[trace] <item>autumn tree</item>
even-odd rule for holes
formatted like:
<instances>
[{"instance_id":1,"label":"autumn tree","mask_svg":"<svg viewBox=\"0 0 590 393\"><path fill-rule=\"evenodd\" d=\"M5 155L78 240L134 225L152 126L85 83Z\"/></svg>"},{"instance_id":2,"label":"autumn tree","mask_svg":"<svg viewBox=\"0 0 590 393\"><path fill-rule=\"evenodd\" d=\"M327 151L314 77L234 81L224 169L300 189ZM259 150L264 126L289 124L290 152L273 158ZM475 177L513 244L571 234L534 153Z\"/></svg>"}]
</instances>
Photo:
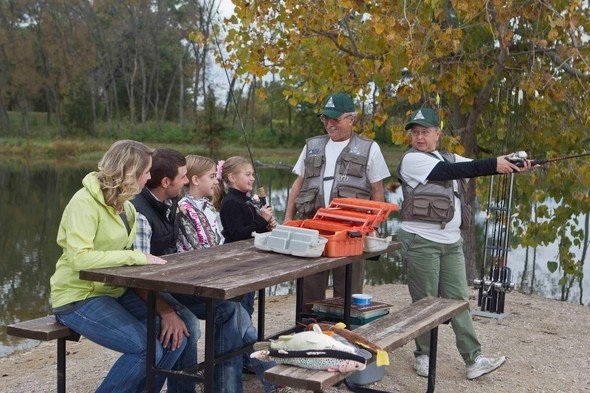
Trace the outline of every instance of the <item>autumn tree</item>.
<instances>
[{"instance_id":1,"label":"autumn tree","mask_svg":"<svg viewBox=\"0 0 590 393\"><path fill-rule=\"evenodd\" d=\"M231 60L239 73L248 73L261 77L269 72L277 74L287 86L283 93L291 104L307 103L317 106L329 92L343 90L356 95L363 104L369 102L371 120L374 125L388 127L394 143L403 144L408 142L400 117L389 121L397 106L435 105L444 121L447 137L444 143L447 149L472 157L490 156L524 149L539 157L578 151L588 145L587 128L590 123L590 99L587 92L590 75L588 36L590 22L588 6L579 0L533 1L436 0L432 1L327 0L322 2L309 0L257 1L236 1L235 16L225 21L228 26L227 48L232 54ZM546 173L541 172L519 179L520 213L519 236L525 241L537 244L571 232L571 214L588 213L588 187L590 183L590 171L559 166ZM551 198L560 200L560 207L544 215L549 227L543 230L528 222L532 204L542 203ZM475 234L471 232L464 234L469 279L475 276ZM560 253L561 264L572 266L571 251ZM470 182L470 201L474 202L476 182ZM509 124L506 120L515 111L519 113L516 121ZM570 274L578 269L569 267Z\"/></svg>"}]
</instances>

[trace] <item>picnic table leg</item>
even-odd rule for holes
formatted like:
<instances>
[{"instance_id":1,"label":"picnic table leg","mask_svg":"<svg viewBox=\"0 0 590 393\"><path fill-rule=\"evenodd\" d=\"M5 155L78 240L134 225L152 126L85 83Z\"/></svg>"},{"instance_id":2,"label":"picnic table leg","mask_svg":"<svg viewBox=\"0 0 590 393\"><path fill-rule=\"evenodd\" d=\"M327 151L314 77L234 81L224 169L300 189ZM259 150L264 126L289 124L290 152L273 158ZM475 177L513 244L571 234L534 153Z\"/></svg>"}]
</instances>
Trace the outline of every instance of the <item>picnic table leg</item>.
<instances>
[{"instance_id":1,"label":"picnic table leg","mask_svg":"<svg viewBox=\"0 0 590 393\"><path fill-rule=\"evenodd\" d=\"M57 393L66 393L66 338L58 338L57 347Z\"/></svg>"},{"instance_id":2,"label":"picnic table leg","mask_svg":"<svg viewBox=\"0 0 590 393\"><path fill-rule=\"evenodd\" d=\"M215 348L214 344L215 340L215 316L216 308L214 299L208 298L207 297L206 302L205 349L204 374L204 393L214 393L214 376L215 354Z\"/></svg>"},{"instance_id":3,"label":"picnic table leg","mask_svg":"<svg viewBox=\"0 0 590 393\"><path fill-rule=\"evenodd\" d=\"M427 393L433 393L435 389L436 368L437 354L438 329L437 326L430 331L430 342L429 361L429 365L428 384Z\"/></svg>"},{"instance_id":4,"label":"picnic table leg","mask_svg":"<svg viewBox=\"0 0 590 393\"><path fill-rule=\"evenodd\" d=\"M304 279L303 277L296 279L296 307L295 320L297 327L298 325L299 327L302 322L302 315L301 317L303 306L303 289Z\"/></svg>"},{"instance_id":5,"label":"picnic table leg","mask_svg":"<svg viewBox=\"0 0 590 393\"><path fill-rule=\"evenodd\" d=\"M147 300L148 315L147 316L147 342L146 365L146 392L150 393L154 391L154 378L155 356L155 291L148 291Z\"/></svg>"},{"instance_id":6,"label":"picnic table leg","mask_svg":"<svg viewBox=\"0 0 590 393\"><path fill-rule=\"evenodd\" d=\"M351 304L351 300L352 272L352 264L350 263L346 265L345 272L345 284L344 307L344 313L343 318L346 325L348 329L351 329L350 324Z\"/></svg>"},{"instance_id":7,"label":"picnic table leg","mask_svg":"<svg viewBox=\"0 0 590 393\"><path fill-rule=\"evenodd\" d=\"M265 288L258 290L258 341L264 341L265 335Z\"/></svg>"}]
</instances>

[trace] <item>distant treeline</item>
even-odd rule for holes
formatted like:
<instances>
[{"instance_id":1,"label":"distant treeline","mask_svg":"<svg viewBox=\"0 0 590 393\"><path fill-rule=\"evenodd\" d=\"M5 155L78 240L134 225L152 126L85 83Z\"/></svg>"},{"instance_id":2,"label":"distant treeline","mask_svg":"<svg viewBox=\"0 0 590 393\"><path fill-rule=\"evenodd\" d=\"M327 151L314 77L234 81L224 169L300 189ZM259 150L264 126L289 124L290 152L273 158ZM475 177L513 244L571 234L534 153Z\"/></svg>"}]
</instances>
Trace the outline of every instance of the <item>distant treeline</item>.
<instances>
[{"instance_id":1,"label":"distant treeline","mask_svg":"<svg viewBox=\"0 0 590 393\"><path fill-rule=\"evenodd\" d=\"M239 122L229 97L212 83L212 68L216 49L212 41L211 31L219 1L179 1L157 2L134 0L124 2L109 0L72 0L67 2L50 0L13 0L0 2L0 132L0 136L86 136L116 138L129 137L166 142L200 141L214 150L224 141L233 139L240 131ZM283 96L283 85L279 82L264 82L252 76L244 81L232 79L231 86L236 95L244 125L258 146L300 146L304 138L321 132L321 125L317 120L313 105L292 107ZM388 133L371 130L381 142L390 141Z\"/></svg>"}]
</instances>

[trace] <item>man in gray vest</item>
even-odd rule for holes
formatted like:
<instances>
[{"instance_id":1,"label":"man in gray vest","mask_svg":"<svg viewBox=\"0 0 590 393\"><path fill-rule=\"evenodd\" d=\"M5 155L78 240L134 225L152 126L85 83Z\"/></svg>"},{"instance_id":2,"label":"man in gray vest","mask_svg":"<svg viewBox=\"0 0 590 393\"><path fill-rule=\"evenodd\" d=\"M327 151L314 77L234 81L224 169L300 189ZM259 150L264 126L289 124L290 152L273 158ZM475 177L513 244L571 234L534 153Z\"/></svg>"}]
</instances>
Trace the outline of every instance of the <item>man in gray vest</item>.
<instances>
[{"instance_id":1,"label":"man in gray vest","mask_svg":"<svg viewBox=\"0 0 590 393\"><path fill-rule=\"evenodd\" d=\"M412 147L403 155L398 171L398 177L402 185L403 199L400 214L401 226L398 232L398 239L402 244L401 255L407 270L408 287L413 303L427 296L467 300L469 297L460 229L468 228L471 218L471 209L465 202L465 179L478 176L517 172L530 169L530 162L525 162L524 168L519 168L504 156L474 160L436 149L442 134L439 117L432 108L421 108L414 113L405 127L411 134ZM466 365L467 379L473 379L495 370L505 362L505 357L489 358L481 355L481 346L475 333L470 312L466 310L452 319L451 323L456 336L456 345ZM429 352L430 338L428 333L417 338L414 367L418 375L427 377L429 368Z\"/></svg>"},{"instance_id":2,"label":"man in gray vest","mask_svg":"<svg viewBox=\"0 0 590 393\"><path fill-rule=\"evenodd\" d=\"M327 134L309 138L293 170L298 177L293 184L288 198L285 221L292 220L296 212L303 218L311 218L319 208L327 206L334 197L348 197L384 201L383 179L390 176L385 160L377 143L361 136L352 131L357 116L352 98L343 93L329 95L324 105L320 117ZM329 271L305 277L303 295L304 311L311 312L309 302L325 299ZM334 297L344 297L345 267L333 270ZM364 274L364 264L356 263L353 267L353 292L361 293Z\"/></svg>"}]
</instances>

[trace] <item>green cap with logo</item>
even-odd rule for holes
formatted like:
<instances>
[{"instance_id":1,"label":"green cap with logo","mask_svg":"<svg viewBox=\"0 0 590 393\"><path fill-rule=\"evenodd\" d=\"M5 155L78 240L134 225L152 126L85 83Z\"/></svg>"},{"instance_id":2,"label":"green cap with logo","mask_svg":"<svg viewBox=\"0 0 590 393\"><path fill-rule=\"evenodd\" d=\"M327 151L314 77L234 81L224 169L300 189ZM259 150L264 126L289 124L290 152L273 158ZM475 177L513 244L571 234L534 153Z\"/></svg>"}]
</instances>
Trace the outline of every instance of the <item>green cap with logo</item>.
<instances>
[{"instance_id":1,"label":"green cap with logo","mask_svg":"<svg viewBox=\"0 0 590 393\"><path fill-rule=\"evenodd\" d=\"M436 112L431 108L424 107L419 109L413 113L410 119L406 125L405 124L405 129L408 130L413 126L411 125L417 124L426 127L436 127L440 128L440 120Z\"/></svg>"},{"instance_id":2,"label":"green cap with logo","mask_svg":"<svg viewBox=\"0 0 590 393\"><path fill-rule=\"evenodd\" d=\"M338 119L342 114L347 113L355 112L355 109L353 101L350 95L343 93L337 93L329 96L326 101L323 107L321 114L329 118L334 119Z\"/></svg>"}]
</instances>

